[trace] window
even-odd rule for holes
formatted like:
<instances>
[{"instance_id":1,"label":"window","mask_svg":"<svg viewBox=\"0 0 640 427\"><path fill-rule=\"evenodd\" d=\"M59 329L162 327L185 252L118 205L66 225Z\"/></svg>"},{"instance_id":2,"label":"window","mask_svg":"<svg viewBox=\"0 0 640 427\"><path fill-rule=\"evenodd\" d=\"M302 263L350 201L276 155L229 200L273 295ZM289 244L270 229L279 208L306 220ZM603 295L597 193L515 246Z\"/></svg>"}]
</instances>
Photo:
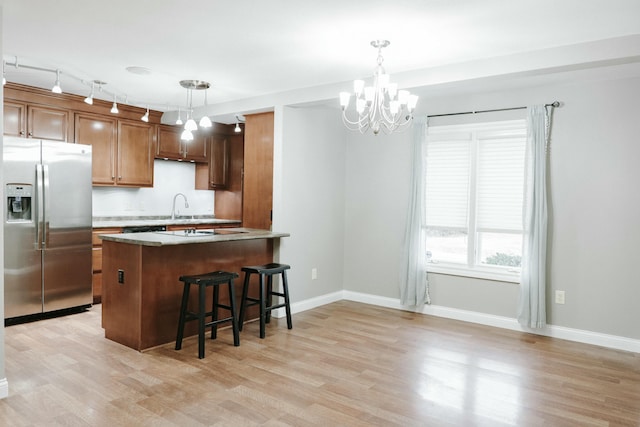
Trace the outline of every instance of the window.
<instances>
[{"instance_id":1,"label":"window","mask_svg":"<svg viewBox=\"0 0 640 427\"><path fill-rule=\"evenodd\" d=\"M426 242L429 271L517 282L519 277L522 249L522 221L526 132L525 120L503 122L433 127L428 129L426 152Z\"/></svg>"}]
</instances>

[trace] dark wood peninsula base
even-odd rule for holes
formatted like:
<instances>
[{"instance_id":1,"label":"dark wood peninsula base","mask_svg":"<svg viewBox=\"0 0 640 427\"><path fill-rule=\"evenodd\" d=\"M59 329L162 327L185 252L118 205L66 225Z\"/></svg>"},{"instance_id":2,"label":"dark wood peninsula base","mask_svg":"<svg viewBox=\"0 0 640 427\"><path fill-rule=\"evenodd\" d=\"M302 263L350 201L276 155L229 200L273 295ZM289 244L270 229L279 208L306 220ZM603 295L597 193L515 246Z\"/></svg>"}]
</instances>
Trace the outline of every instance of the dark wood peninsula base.
<instances>
[{"instance_id":1,"label":"dark wood peninsula base","mask_svg":"<svg viewBox=\"0 0 640 427\"><path fill-rule=\"evenodd\" d=\"M206 242L192 237L181 237L186 243L176 244L173 236L166 236L170 243L157 245L157 236L150 236L150 242L144 242L144 237L153 233L141 233L135 239L124 235L103 235L103 275L102 324L107 338L140 351L175 341L183 286L178 279L181 275L189 275L221 270L240 273L242 266L268 263L273 261L274 238L288 235L267 232L269 237L247 239L245 234L240 240L228 240L231 236L216 236L227 240ZM242 291L242 275L234 283L238 308ZM189 322L185 330L185 336L195 335L197 331L196 322ZM227 289L220 289L220 303L228 303L229 299ZM197 292L192 292L190 304L195 308ZM256 317L257 313L251 312L248 317ZM212 294L206 300L211 304Z\"/></svg>"}]
</instances>

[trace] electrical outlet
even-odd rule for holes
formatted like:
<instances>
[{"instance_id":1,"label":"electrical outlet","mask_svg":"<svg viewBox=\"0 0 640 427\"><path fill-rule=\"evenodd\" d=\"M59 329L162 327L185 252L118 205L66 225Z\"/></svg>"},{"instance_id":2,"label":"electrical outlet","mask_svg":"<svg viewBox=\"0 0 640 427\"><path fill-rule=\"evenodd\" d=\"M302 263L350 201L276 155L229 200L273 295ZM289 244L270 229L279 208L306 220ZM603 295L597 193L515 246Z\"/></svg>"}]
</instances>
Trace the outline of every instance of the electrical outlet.
<instances>
[{"instance_id":1,"label":"electrical outlet","mask_svg":"<svg viewBox=\"0 0 640 427\"><path fill-rule=\"evenodd\" d=\"M558 304L565 304L565 291L557 290L555 292L555 302Z\"/></svg>"},{"instance_id":2,"label":"electrical outlet","mask_svg":"<svg viewBox=\"0 0 640 427\"><path fill-rule=\"evenodd\" d=\"M311 278L312 280L316 280L317 278L317 268L312 268L311 273Z\"/></svg>"},{"instance_id":3,"label":"electrical outlet","mask_svg":"<svg viewBox=\"0 0 640 427\"><path fill-rule=\"evenodd\" d=\"M117 273L117 275L118 283L123 284L124 282L124 271L125 270L119 269Z\"/></svg>"}]
</instances>

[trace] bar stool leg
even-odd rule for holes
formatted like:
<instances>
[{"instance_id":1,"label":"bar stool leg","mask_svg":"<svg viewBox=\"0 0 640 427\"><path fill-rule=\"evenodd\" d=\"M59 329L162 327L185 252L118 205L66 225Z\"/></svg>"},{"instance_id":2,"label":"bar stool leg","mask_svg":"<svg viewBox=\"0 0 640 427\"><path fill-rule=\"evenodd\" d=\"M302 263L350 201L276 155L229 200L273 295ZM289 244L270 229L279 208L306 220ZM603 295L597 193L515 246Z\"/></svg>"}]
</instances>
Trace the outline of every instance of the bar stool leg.
<instances>
[{"instance_id":1,"label":"bar stool leg","mask_svg":"<svg viewBox=\"0 0 640 427\"><path fill-rule=\"evenodd\" d=\"M206 315L205 306L205 293L206 287L199 284L199 301L198 324L198 351L199 359L204 358L204 343L205 321L205 313Z\"/></svg>"},{"instance_id":2,"label":"bar stool leg","mask_svg":"<svg viewBox=\"0 0 640 427\"><path fill-rule=\"evenodd\" d=\"M273 305L273 293L272 280L272 276L270 273L267 277L266 303L266 317L265 321L266 323L270 323L271 317L271 308Z\"/></svg>"},{"instance_id":3,"label":"bar stool leg","mask_svg":"<svg viewBox=\"0 0 640 427\"><path fill-rule=\"evenodd\" d=\"M259 273L259 281L260 295L259 299L260 301L260 337L261 339L265 338L265 334L266 306L265 308L266 300L266 290L264 280L264 275Z\"/></svg>"},{"instance_id":4,"label":"bar stool leg","mask_svg":"<svg viewBox=\"0 0 640 427\"><path fill-rule=\"evenodd\" d=\"M242 331L244 322L246 309L248 292L250 277L250 273L245 272L244 278L242 298L239 317L238 320L238 327L240 331Z\"/></svg>"},{"instance_id":5,"label":"bar stool leg","mask_svg":"<svg viewBox=\"0 0 640 427\"><path fill-rule=\"evenodd\" d=\"M180 350L181 348L184 333L185 319L188 302L189 297L189 293L190 283L184 283L184 287L179 318L178 328L176 341L175 350Z\"/></svg>"},{"instance_id":6,"label":"bar stool leg","mask_svg":"<svg viewBox=\"0 0 640 427\"><path fill-rule=\"evenodd\" d=\"M235 291L234 288L233 280L228 281L229 289L229 303L231 313L232 321L232 328L234 339L234 346L239 346L240 342L239 333L238 319L236 311Z\"/></svg>"},{"instance_id":7,"label":"bar stool leg","mask_svg":"<svg viewBox=\"0 0 640 427\"><path fill-rule=\"evenodd\" d=\"M292 329L292 321L289 296L287 279L286 274L286 270L282 272L283 291L285 302L285 308L286 312L287 324L288 329Z\"/></svg>"},{"instance_id":8,"label":"bar stool leg","mask_svg":"<svg viewBox=\"0 0 640 427\"><path fill-rule=\"evenodd\" d=\"M212 321L218 321L218 312L219 290L219 285L214 285L213 287L213 291L212 314ZM217 323L213 323L211 327L211 339L217 338Z\"/></svg>"}]
</instances>

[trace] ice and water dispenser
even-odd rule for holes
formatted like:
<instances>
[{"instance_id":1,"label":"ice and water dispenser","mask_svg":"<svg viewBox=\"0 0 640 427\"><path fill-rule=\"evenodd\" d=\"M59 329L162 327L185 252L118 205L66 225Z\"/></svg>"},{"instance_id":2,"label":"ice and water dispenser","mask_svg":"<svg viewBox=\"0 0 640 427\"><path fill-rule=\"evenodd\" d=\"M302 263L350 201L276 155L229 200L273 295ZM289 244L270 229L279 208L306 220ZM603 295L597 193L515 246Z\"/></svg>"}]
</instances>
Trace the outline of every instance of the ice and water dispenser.
<instances>
[{"instance_id":1,"label":"ice and water dispenser","mask_svg":"<svg viewBox=\"0 0 640 427\"><path fill-rule=\"evenodd\" d=\"M6 184L5 195L7 197L6 214L6 222L23 222L32 220L32 186L28 184Z\"/></svg>"}]
</instances>

